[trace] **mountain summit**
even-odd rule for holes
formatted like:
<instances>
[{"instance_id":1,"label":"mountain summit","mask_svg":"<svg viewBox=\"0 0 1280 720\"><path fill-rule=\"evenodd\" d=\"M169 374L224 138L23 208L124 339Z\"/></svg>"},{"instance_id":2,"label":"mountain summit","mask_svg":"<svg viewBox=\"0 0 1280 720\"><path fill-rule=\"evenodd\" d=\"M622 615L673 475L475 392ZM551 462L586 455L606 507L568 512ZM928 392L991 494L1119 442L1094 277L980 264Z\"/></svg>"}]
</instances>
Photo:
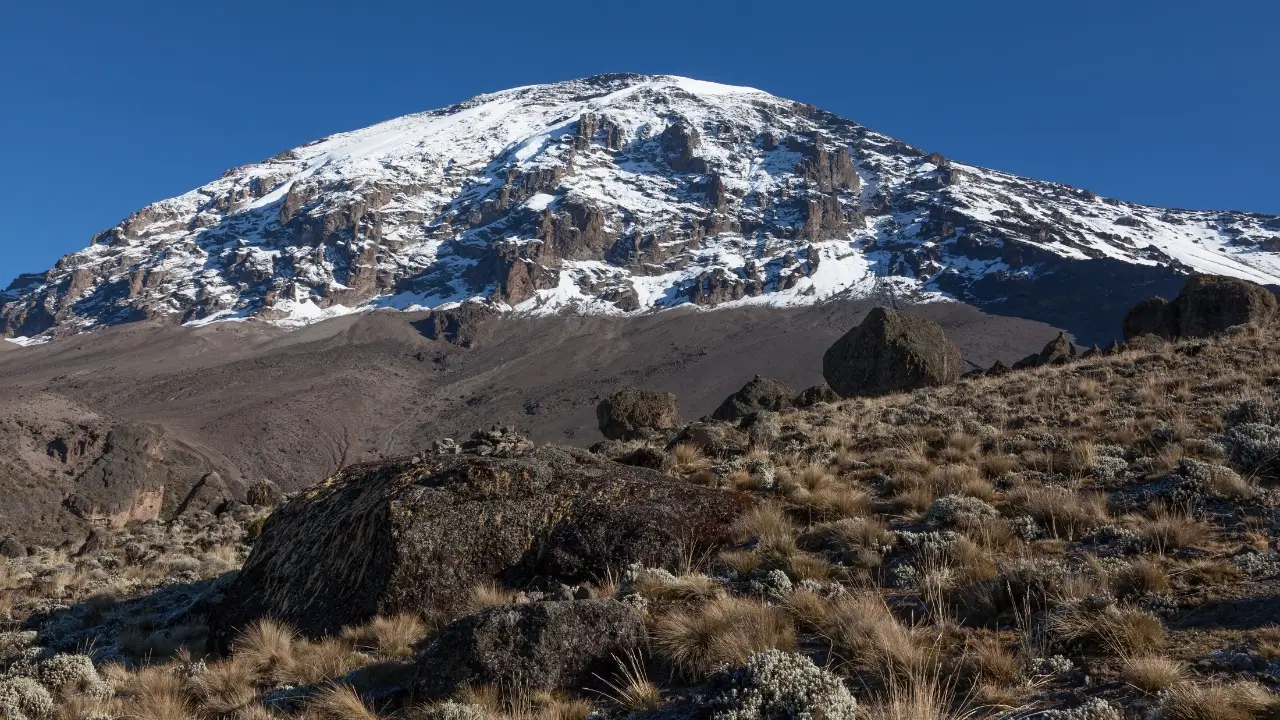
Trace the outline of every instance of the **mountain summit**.
<instances>
[{"instance_id":1,"label":"mountain summit","mask_svg":"<svg viewBox=\"0 0 1280 720\"><path fill-rule=\"evenodd\" d=\"M1280 283L1280 218L1249 213L1167 210L1101 198L1088 191L952 162L813 107L756 90L670 76L613 74L482 95L459 104L332 136L234 170L192 192L145 207L43 273L20 276L0 297L0 334L13 338L49 338L147 318L190 324L249 317L289 326L367 308L432 308L473 298L519 312L642 313L680 305L811 304L833 297L956 298L996 312L1079 326L1089 314L1068 309L1075 297L1126 306L1194 270Z\"/></svg>"}]
</instances>

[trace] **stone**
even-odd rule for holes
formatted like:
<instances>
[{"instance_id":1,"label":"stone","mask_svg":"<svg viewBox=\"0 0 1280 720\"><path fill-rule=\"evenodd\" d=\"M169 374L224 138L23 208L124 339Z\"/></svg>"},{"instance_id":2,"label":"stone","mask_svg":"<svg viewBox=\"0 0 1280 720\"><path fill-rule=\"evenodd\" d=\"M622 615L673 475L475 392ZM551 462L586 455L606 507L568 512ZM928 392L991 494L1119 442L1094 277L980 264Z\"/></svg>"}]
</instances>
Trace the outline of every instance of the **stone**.
<instances>
[{"instance_id":1,"label":"stone","mask_svg":"<svg viewBox=\"0 0 1280 720\"><path fill-rule=\"evenodd\" d=\"M1238 278L1210 275L1197 275L1187 280L1174 302L1179 337L1210 337L1238 325L1263 325L1271 322L1276 315L1277 301L1271 291L1257 284Z\"/></svg>"},{"instance_id":2,"label":"stone","mask_svg":"<svg viewBox=\"0 0 1280 720\"><path fill-rule=\"evenodd\" d=\"M1152 334L1167 338L1177 337L1177 322L1173 307L1164 298L1154 297L1139 302L1126 313L1122 321L1122 333L1126 342L1141 335Z\"/></svg>"},{"instance_id":3,"label":"stone","mask_svg":"<svg viewBox=\"0 0 1280 720\"><path fill-rule=\"evenodd\" d=\"M263 507L273 507L284 501L285 494L277 484L269 480L261 480L251 485L247 492L247 502L251 505Z\"/></svg>"},{"instance_id":4,"label":"stone","mask_svg":"<svg viewBox=\"0 0 1280 720\"><path fill-rule=\"evenodd\" d=\"M517 687L529 691L577 690L594 682L597 675L607 676L616 670L617 658L626 657L645 640L644 620L633 607L613 599L585 599L497 606L456 621L443 629L415 659L418 671L414 686L415 696L434 699L448 697L464 686Z\"/></svg>"},{"instance_id":5,"label":"stone","mask_svg":"<svg viewBox=\"0 0 1280 720\"><path fill-rule=\"evenodd\" d=\"M838 394L824 383L806 389L794 398L793 405L800 408L807 408L822 403L833 403L838 402L840 398Z\"/></svg>"},{"instance_id":6,"label":"stone","mask_svg":"<svg viewBox=\"0 0 1280 720\"><path fill-rule=\"evenodd\" d=\"M27 551L24 545L11 535L0 541L0 557L12 559L27 557Z\"/></svg>"},{"instance_id":7,"label":"stone","mask_svg":"<svg viewBox=\"0 0 1280 720\"><path fill-rule=\"evenodd\" d=\"M76 557L92 557L98 555L107 550L110 546L110 537L104 530L94 529L89 534L74 555Z\"/></svg>"},{"instance_id":8,"label":"stone","mask_svg":"<svg viewBox=\"0 0 1280 720\"><path fill-rule=\"evenodd\" d=\"M677 397L672 393L632 388L626 388L615 393L597 405L597 418L600 431L607 439L620 440L642 439L659 435L676 427L680 421Z\"/></svg>"},{"instance_id":9,"label":"stone","mask_svg":"<svg viewBox=\"0 0 1280 720\"><path fill-rule=\"evenodd\" d=\"M1150 298L1139 302L1126 313L1122 322L1122 331L1127 342L1145 335L1152 335L1167 339L1202 337L1211 337L1238 326L1270 324L1277 312L1277 299L1271 291L1257 284L1239 278L1211 275L1196 275L1185 281L1178 296L1171 302L1158 297Z\"/></svg>"},{"instance_id":10,"label":"stone","mask_svg":"<svg viewBox=\"0 0 1280 720\"><path fill-rule=\"evenodd\" d=\"M670 450L681 444L693 446L708 457L724 459L744 455L749 449L749 438L744 432L732 426L719 423L699 423L690 424L681 430L669 443L667 449Z\"/></svg>"},{"instance_id":11,"label":"stone","mask_svg":"<svg viewBox=\"0 0 1280 720\"><path fill-rule=\"evenodd\" d=\"M227 588L222 602L209 615L213 647L225 648L239 630L258 618L270 617L290 623L309 637L319 637L379 615L409 612L446 615L462 608L473 586L488 582L521 589L543 578L572 585L592 580L636 562L677 567L686 538L700 538L709 549L728 541L732 523L755 502L741 494L694 485L647 469L620 465L577 448L544 446L517 458L467 454L422 456L417 463L405 458L354 465L298 495L271 513L241 572Z\"/></svg>"},{"instance_id":12,"label":"stone","mask_svg":"<svg viewBox=\"0 0 1280 720\"><path fill-rule=\"evenodd\" d=\"M1078 358L1078 352L1074 344L1067 337L1065 333L1060 331L1058 336L1047 344L1040 352L1028 356L1017 362L1012 366L1012 370L1017 370L1046 365L1055 365L1065 363Z\"/></svg>"},{"instance_id":13,"label":"stone","mask_svg":"<svg viewBox=\"0 0 1280 720\"><path fill-rule=\"evenodd\" d=\"M887 308L874 308L859 326L849 331L826 351L823 358L823 376L834 391L844 397L863 395L880 395L951 383L958 379L962 366L959 350L946 336L940 325L926 318Z\"/></svg>"},{"instance_id":14,"label":"stone","mask_svg":"<svg viewBox=\"0 0 1280 720\"><path fill-rule=\"evenodd\" d=\"M726 398L712 414L712 419L724 421L735 421L761 410L776 412L793 405L794 391L783 382L756 375L753 379L736 392Z\"/></svg>"}]
</instances>

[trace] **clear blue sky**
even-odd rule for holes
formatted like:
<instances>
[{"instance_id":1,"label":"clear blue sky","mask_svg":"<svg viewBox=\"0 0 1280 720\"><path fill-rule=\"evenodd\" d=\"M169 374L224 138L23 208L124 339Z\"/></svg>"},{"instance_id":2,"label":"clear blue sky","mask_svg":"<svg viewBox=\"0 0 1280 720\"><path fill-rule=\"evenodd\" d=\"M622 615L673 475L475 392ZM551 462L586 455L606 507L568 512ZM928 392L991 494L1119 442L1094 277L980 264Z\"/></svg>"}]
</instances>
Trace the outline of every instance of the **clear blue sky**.
<instances>
[{"instance_id":1,"label":"clear blue sky","mask_svg":"<svg viewBox=\"0 0 1280 720\"><path fill-rule=\"evenodd\" d=\"M42 270L147 203L184 192L217 177L227 168L262 159L315 138L508 87L617 71L676 74L755 87L822 107L916 145L970 163L1068 183L1132 201L1192 208L1242 209L1280 214L1280 2L1150 0L835 2L509 2L205 0L198 2L10 0L0 15L0 284L19 273Z\"/></svg>"}]
</instances>

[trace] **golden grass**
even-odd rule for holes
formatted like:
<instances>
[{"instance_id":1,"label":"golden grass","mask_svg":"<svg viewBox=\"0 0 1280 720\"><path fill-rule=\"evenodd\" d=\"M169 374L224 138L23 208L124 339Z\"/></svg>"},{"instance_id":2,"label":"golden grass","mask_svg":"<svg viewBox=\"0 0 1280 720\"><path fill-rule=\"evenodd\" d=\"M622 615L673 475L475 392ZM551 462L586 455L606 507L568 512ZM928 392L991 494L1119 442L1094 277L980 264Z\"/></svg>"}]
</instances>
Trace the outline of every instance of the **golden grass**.
<instances>
[{"instance_id":1,"label":"golden grass","mask_svg":"<svg viewBox=\"0 0 1280 720\"><path fill-rule=\"evenodd\" d=\"M1247 681L1230 683L1206 683L1202 684L1186 682L1174 684L1166 689L1158 709L1159 720L1259 720L1270 715L1277 707L1276 697L1259 684Z\"/></svg>"},{"instance_id":2,"label":"golden grass","mask_svg":"<svg viewBox=\"0 0 1280 720\"><path fill-rule=\"evenodd\" d=\"M364 699L349 685L332 684L325 688L312 699L307 707L310 715L318 720L380 720L384 717L367 706Z\"/></svg>"},{"instance_id":3,"label":"golden grass","mask_svg":"<svg viewBox=\"0 0 1280 720\"><path fill-rule=\"evenodd\" d=\"M602 694L624 713L639 713L656 710L662 701L660 688L649 679L641 654L633 652L622 658L614 657L618 664L618 670L615 676L611 679L597 677L608 687L609 692Z\"/></svg>"},{"instance_id":4,"label":"golden grass","mask_svg":"<svg viewBox=\"0 0 1280 720\"><path fill-rule=\"evenodd\" d=\"M1144 692L1152 694L1157 693L1183 680L1186 673L1184 665L1178 660L1161 655L1137 655L1123 659L1120 671L1121 678L1130 685Z\"/></svg>"},{"instance_id":5,"label":"golden grass","mask_svg":"<svg viewBox=\"0 0 1280 720\"><path fill-rule=\"evenodd\" d=\"M741 664L754 652L772 649L792 650L795 646L795 633L792 621L786 613L762 602L733 597L725 597L710 602L700 608L675 610L660 617L654 624L651 635L656 653L679 672L690 677L701 677L723 664Z\"/></svg>"}]
</instances>

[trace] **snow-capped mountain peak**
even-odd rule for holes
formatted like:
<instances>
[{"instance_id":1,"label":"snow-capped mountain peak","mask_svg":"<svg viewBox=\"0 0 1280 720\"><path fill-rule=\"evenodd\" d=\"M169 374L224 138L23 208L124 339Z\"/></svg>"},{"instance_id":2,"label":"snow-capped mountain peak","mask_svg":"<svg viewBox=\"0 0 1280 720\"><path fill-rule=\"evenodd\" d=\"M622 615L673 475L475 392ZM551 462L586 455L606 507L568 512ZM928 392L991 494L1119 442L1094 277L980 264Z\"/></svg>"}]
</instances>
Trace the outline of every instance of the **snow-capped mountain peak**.
<instances>
[{"instance_id":1,"label":"snow-capped mountain peak","mask_svg":"<svg viewBox=\"0 0 1280 720\"><path fill-rule=\"evenodd\" d=\"M22 276L0 297L0 332L11 337L51 337L144 318L187 323L251 317L288 325L372 307L429 308L474 298L517 312L643 313L679 305L808 304L839 295L947 295L983 305L1019 303L1019 289L1077 265L1124 273L1212 272L1280 283L1280 219L1256 214L1166 210L1099 198L1086 191L948 161L821 110L756 90L670 76L615 74L503 91L323 139L226 173L206 186L143 208L43 274Z\"/></svg>"}]
</instances>

